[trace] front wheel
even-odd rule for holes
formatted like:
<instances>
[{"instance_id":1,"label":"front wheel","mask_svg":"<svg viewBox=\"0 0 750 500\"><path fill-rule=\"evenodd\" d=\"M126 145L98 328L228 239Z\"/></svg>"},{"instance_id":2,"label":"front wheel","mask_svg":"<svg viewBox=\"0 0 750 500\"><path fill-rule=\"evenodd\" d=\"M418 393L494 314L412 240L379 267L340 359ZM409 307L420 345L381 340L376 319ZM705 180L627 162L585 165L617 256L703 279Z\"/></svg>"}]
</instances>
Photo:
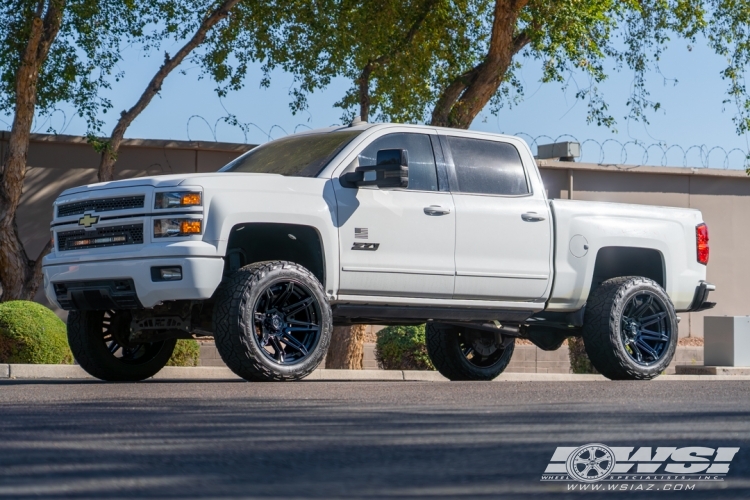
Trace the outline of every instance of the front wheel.
<instances>
[{"instance_id":1,"label":"front wheel","mask_svg":"<svg viewBox=\"0 0 750 500\"><path fill-rule=\"evenodd\" d=\"M668 367L675 353L678 334L678 325L674 308L666 292L655 281L642 277L618 277L603 282L590 296L584 316L583 337L586 352L592 364L600 373L613 380L645 380L655 378Z\"/></svg>"},{"instance_id":2,"label":"front wheel","mask_svg":"<svg viewBox=\"0 0 750 500\"><path fill-rule=\"evenodd\" d=\"M514 349L515 339L499 335L488 331L429 322L426 326L426 345L428 354L434 365L440 373L451 381L466 380L492 380L505 370L511 359Z\"/></svg>"},{"instance_id":3,"label":"front wheel","mask_svg":"<svg viewBox=\"0 0 750 500\"><path fill-rule=\"evenodd\" d=\"M304 378L317 368L325 356L331 339L332 329L332 313L322 285L310 271L296 263L283 261L268 261L248 265L238 270L222 284L217 296L213 319L216 346L224 362L234 373L247 380L254 381L275 381L298 380Z\"/></svg>"},{"instance_id":4,"label":"front wheel","mask_svg":"<svg viewBox=\"0 0 750 500\"><path fill-rule=\"evenodd\" d=\"M68 337L69 344L74 357L80 366L91 375L104 381L139 381L152 377L166 365L172 355L177 339L171 339L150 343L129 343L131 315L129 311L73 311L69 312L67 323Z\"/></svg>"}]
</instances>

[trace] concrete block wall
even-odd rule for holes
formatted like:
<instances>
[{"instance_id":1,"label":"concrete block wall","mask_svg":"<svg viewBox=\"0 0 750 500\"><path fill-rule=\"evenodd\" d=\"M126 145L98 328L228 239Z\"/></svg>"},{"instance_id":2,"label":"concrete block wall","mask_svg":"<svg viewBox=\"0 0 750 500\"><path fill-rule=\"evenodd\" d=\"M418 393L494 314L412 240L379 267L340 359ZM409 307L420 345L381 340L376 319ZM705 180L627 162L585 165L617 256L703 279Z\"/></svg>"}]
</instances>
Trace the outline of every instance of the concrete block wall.
<instances>
[{"instance_id":1,"label":"concrete block wall","mask_svg":"<svg viewBox=\"0 0 750 500\"><path fill-rule=\"evenodd\" d=\"M516 345L513 356L509 365L506 369L506 372L519 373L570 373L570 365L567 347L564 346L555 351L544 351L532 345Z\"/></svg>"},{"instance_id":2,"label":"concrete block wall","mask_svg":"<svg viewBox=\"0 0 750 500\"><path fill-rule=\"evenodd\" d=\"M506 372L513 373L570 373L570 365L567 345L555 351L544 351L532 345L516 345L513 356ZM666 371L667 374L675 374L675 365L690 365L703 366L703 346L678 346L674 359ZM201 344L201 353L200 366L225 366L212 342ZM363 368L367 370L379 369L375 356L375 343L364 343L364 353Z\"/></svg>"},{"instance_id":3,"label":"concrete block wall","mask_svg":"<svg viewBox=\"0 0 750 500\"><path fill-rule=\"evenodd\" d=\"M202 342L200 345L200 366L226 366L219 354L215 346L214 342Z\"/></svg>"}]
</instances>

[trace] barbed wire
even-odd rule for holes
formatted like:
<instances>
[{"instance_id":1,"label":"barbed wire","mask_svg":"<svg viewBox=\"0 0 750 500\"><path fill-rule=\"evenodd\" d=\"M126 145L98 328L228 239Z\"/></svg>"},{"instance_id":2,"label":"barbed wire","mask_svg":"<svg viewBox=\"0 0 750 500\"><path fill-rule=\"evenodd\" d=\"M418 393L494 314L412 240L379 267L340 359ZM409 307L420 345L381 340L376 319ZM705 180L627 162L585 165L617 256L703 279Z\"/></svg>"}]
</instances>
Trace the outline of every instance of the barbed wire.
<instances>
[{"instance_id":1,"label":"barbed wire","mask_svg":"<svg viewBox=\"0 0 750 500\"><path fill-rule=\"evenodd\" d=\"M547 135L532 136L523 132L518 132L513 135L526 139L532 149L542 144L549 144L569 140L581 144L581 161L606 165L627 165L633 167L645 165L658 166L676 166L700 168L744 169L750 166L750 152L736 147L728 150L719 146L693 145L686 148L680 145L669 145L662 142L648 143L636 140L623 142L616 139L607 139L601 142L594 139L579 140L571 134L564 134L554 137Z\"/></svg>"},{"instance_id":2,"label":"barbed wire","mask_svg":"<svg viewBox=\"0 0 750 500\"><path fill-rule=\"evenodd\" d=\"M237 120L236 116L230 114L219 117L212 125L202 115L194 114L189 117L186 123L186 133L189 141L193 140L190 133L190 125L192 120L198 120L203 122L208 128L215 142L218 142L217 135L217 128L222 122L231 127L238 128L243 134L245 144L248 144L248 134L252 129L256 129L265 136L267 141L275 140L271 133L276 129L282 131L284 136L290 135L283 127L277 124L273 124L267 131L257 124L253 122L241 122ZM311 130L313 129L305 123L299 123L295 125L292 133L296 133L301 126Z\"/></svg>"},{"instance_id":3,"label":"barbed wire","mask_svg":"<svg viewBox=\"0 0 750 500\"><path fill-rule=\"evenodd\" d=\"M560 142L565 140L577 142L581 145L581 156L579 161L607 165L626 165L631 168L645 165L658 166L676 166L700 168L744 169L750 166L750 152L737 147L728 150L720 146L694 145L686 147L675 144L669 145L663 142L648 143L634 139L625 142L610 138L603 141L592 139L580 140L572 134L562 134L555 137L545 134L533 136L524 132L515 132L515 136L525 139L533 150L540 145ZM208 129L214 141L218 141L218 128L221 123L225 123L231 128L238 128L243 133L244 143L248 144L248 134L253 130L257 130L269 141L274 140L273 133L277 128L284 136L290 134L282 125L274 124L266 130L254 122L241 122L232 114L221 116L212 124L203 116L196 114L189 117L186 124L187 140L193 140L190 133L190 125L193 120L202 121ZM291 133L295 133L302 127L313 130L308 124L297 123Z\"/></svg>"}]
</instances>

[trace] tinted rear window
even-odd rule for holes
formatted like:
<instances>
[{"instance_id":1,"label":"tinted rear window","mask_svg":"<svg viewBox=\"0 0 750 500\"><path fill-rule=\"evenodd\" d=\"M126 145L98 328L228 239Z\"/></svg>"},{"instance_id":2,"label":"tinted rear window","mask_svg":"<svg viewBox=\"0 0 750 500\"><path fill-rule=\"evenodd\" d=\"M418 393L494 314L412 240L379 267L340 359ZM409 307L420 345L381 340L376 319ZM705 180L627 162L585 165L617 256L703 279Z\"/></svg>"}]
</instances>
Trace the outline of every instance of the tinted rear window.
<instances>
[{"instance_id":1,"label":"tinted rear window","mask_svg":"<svg viewBox=\"0 0 750 500\"><path fill-rule=\"evenodd\" d=\"M458 183L459 191L465 193L505 195L524 195L529 193L528 186L525 173L519 153L513 145L506 143L476 139L449 136L448 141L455 166Z\"/></svg>"}]
</instances>

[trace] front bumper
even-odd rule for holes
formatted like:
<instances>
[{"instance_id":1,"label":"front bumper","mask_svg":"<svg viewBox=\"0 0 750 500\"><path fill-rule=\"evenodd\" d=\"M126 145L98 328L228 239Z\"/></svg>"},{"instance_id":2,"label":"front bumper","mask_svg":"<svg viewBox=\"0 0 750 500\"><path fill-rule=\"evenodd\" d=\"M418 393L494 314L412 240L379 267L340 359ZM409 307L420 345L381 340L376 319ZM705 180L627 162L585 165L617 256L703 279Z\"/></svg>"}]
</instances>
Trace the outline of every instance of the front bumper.
<instances>
[{"instance_id":1,"label":"front bumper","mask_svg":"<svg viewBox=\"0 0 750 500\"><path fill-rule=\"evenodd\" d=\"M180 300L202 300L210 298L222 279L224 259L219 257L170 257L166 258L151 258L110 260L49 265L43 267L45 293L50 301L64 309L124 309L144 307L149 308L165 301ZM178 281L152 281L151 267L180 266L182 270L182 279Z\"/></svg>"}]
</instances>

